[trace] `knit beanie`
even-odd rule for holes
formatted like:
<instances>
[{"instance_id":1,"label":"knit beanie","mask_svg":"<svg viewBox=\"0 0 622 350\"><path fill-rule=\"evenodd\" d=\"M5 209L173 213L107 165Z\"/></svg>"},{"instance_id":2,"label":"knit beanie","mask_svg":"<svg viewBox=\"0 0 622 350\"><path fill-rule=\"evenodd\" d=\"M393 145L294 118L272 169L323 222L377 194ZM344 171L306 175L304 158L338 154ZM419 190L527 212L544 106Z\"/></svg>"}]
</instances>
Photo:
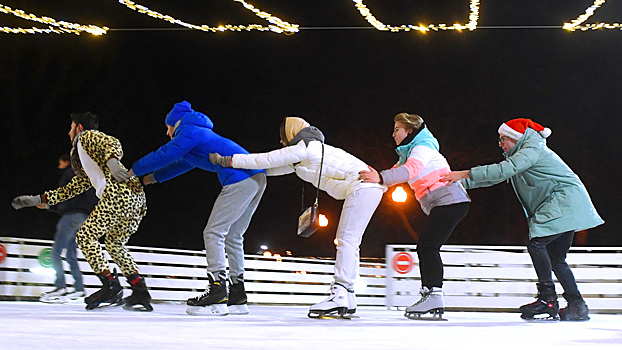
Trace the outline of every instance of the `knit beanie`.
<instances>
[{"instance_id":1,"label":"knit beanie","mask_svg":"<svg viewBox=\"0 0 622 350\"><path fill-rule=\"evenodd\" d=\"M283 135L288 143L303 129L310 126L310 124L300 117L296 117L290 116L291 117L286 117L283 129L282 130L282 139Z\"/></svg>"},{"instance_id":2,"label":"knit beanie","mask_svg":"<svg viewBox=\"0 0 622 350\"><path fill-rule=\"evenodd\" d=\"M194 112L189 102L185 101L181 101L183 102L176 103L171 111L167 115L165 120L165 124L171 126L176 126L176 123L182 119L185 114Z\"/></svg>"},{"instance_id":3,"label":"knit beanie","mask_svg":"<svg viewBox=\"0 0 622 350\"><path fill-rule=\"evenodd\" d=\"M515 140L519 140L523 135L528 127L534 130L539 133L542 137L546 138L551 135L552 132L551 129L544 127L537 123L536 123L529 119L523 118L517 118L502 124L498 129L498 133L506 135Z\"/></svg>"}]
</instances>

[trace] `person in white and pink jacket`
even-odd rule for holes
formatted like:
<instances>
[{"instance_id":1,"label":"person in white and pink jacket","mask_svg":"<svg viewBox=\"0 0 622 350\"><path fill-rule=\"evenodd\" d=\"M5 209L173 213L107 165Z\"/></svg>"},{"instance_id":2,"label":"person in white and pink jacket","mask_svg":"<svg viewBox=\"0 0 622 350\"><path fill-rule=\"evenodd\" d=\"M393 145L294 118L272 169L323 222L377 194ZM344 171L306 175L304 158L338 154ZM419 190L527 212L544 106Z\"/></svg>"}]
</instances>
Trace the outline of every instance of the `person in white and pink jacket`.
<instances>
[{"instance_id":1,"label":"person in white and pink jacket","mask_svg":"<svg viewBox=\"0 0 622 350\"><path fill-rule=\"evenodd\" d=\"M284 148L265 153L249 154L235 154L231 156L222 156L218 154L210 154L210 160L215 164L227 167L247 169L265 169L268 176L275 176L294 173L302 179L317 186L322 155L323 161L319 188L338 200L345 200L336 234L337 246L334 280L331 286L331 294L327 299L310 307L308 316L314 318L335 314L341 316L353 314L356 309L356 301L354 291L354 282L358 275L359 267L359 247L365 230L387 187L375 183L363 183L359 178L359 172L369 168L364 162L339 148L324 144L324 137L321 131L298 116L287 116L282 123L280 131L281 139Z\"/></svg>"},{"instance_id":2,"label":"person in white and pink jacket","mask_svg":"<svg viewBox=\"0 0 622 350\"><path fill-rule=\"evenodd\" d=\"M443 282L443 265L440 254L440 249L450 236L457 225L467 214L470 200L463 186L457 182L449 185L441 180L442 176L450 171L449 163L439 151L439 143L425 125L423 119L417 114L400 113L394 117L393 137L397 146L399 161L393 168L378 172L371 167L366 171L360 172L360 178L366 183L378 183L388 186L407 182L414 191L423 211L428 217L424 227L420 233L417 248L421 279L421 300L406 309L406 317L417 318L429 312L435 317L441 318L444 311L444 304L442 288Z\"/></svg>"}]
</instances>

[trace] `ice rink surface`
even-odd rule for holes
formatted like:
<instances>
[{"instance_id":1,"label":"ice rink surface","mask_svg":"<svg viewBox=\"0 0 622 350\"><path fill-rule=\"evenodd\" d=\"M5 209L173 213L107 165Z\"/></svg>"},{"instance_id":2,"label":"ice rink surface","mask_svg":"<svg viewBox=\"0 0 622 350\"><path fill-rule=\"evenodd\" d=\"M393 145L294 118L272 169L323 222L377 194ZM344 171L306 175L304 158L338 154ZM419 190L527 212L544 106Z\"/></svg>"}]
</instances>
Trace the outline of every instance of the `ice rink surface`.
<instances>
[{"instance_id":1,"label":"ice rink surface","mask_svg":"<svg viewBox=\"0 0 622 350\"><path fill-rule=\"evenodd\" d=\"M185 304L154 304L154 312L130 312L118 307L89 311L84 311L84 304L47 304L36 302L0 302L0 349L258 349L325 349L329 350L348 349L481 349L527 349L540 350L563 349L622 349L622 315L594 314L588 322L559 322L537 323L521 321L518 313L467 312L445 312L446 321L416 321L405 318L402 311L391 311L380 308L360 308L356 314L360 317L351 320L333 319L311 319L307 317L307 308L299 306L275 306L249 305L250 315L208 316L190 316L185 313Z\"/></svg>"}]
</instances>

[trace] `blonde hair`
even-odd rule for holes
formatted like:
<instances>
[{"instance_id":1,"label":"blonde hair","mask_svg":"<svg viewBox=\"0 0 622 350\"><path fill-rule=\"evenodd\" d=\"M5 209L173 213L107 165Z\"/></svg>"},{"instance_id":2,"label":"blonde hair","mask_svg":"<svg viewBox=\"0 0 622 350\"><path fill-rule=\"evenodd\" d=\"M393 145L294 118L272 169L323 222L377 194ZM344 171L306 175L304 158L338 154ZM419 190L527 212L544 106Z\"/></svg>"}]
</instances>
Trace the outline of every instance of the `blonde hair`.
<instances>
[{"instance_id":1,"label":"blonde hair","mask_svg":"<svg viewBox=\"0 0 622 350\"><path fill-rule=\"evenodd\" d=\"M418 130L424 122L422 118L419 115L406 113L404 112L405 113L400 113L395 116L394 118L394 122L399 122L403 123L406 127L411 128L414 130Z\"/></svg>"}]
</instances>

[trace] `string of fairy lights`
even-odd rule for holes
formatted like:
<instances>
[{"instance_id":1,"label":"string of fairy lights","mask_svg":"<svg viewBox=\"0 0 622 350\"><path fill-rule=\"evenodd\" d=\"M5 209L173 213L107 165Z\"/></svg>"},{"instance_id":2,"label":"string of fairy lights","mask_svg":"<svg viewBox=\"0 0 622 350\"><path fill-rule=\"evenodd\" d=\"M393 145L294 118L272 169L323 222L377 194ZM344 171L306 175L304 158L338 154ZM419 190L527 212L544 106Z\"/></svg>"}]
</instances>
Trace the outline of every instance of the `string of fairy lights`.
<instances>
[{"instance_id":1,"label":"string of fairy lights","mask_svg":"<svg viewBox=\"0 0 622 350\"><path fill-rule=\"evenodd\" d=\"M236 25L228 24L215 26L192 24L153 10L129 0L118 0L119 3L139 13L183 27L183 29L204 31L214 33L232 31L267 31L279 34L295 34L301 30L322 29L375 29L380 31L399 32L417 31L423 33L431 31L456 31L460 32L464 30L473 31L479 28L492 29L527 29L540 28L563 29L573 32L578 30L582 31L608 29L622 29L622 23L585 23L597 10L605 4L606 0L597 0L578 17L562 26L500 26L478 27L480 0L469 0L469 15L467 24L454 23L450 25L444 24L412 24L394 25L386 24L377 19L362 0L351 0L360 14L372 27L301 27L297 24L292 24L258 8L244 0L230 0L238 3L258 17L268 22L268 25L253 24L243 25ZM0 4L0 13L13 15L22 19L45 24L47 28L18 28L0 26L0 32L12 34L75 34L88 33L94 35L103 35L110 31L135 30L173 30L168 28L111 29L105 26L101 27L91 24L86 25L64 21L59 21L47 16L40 17L34 14Z\"/></svg>"}]
</instances>

